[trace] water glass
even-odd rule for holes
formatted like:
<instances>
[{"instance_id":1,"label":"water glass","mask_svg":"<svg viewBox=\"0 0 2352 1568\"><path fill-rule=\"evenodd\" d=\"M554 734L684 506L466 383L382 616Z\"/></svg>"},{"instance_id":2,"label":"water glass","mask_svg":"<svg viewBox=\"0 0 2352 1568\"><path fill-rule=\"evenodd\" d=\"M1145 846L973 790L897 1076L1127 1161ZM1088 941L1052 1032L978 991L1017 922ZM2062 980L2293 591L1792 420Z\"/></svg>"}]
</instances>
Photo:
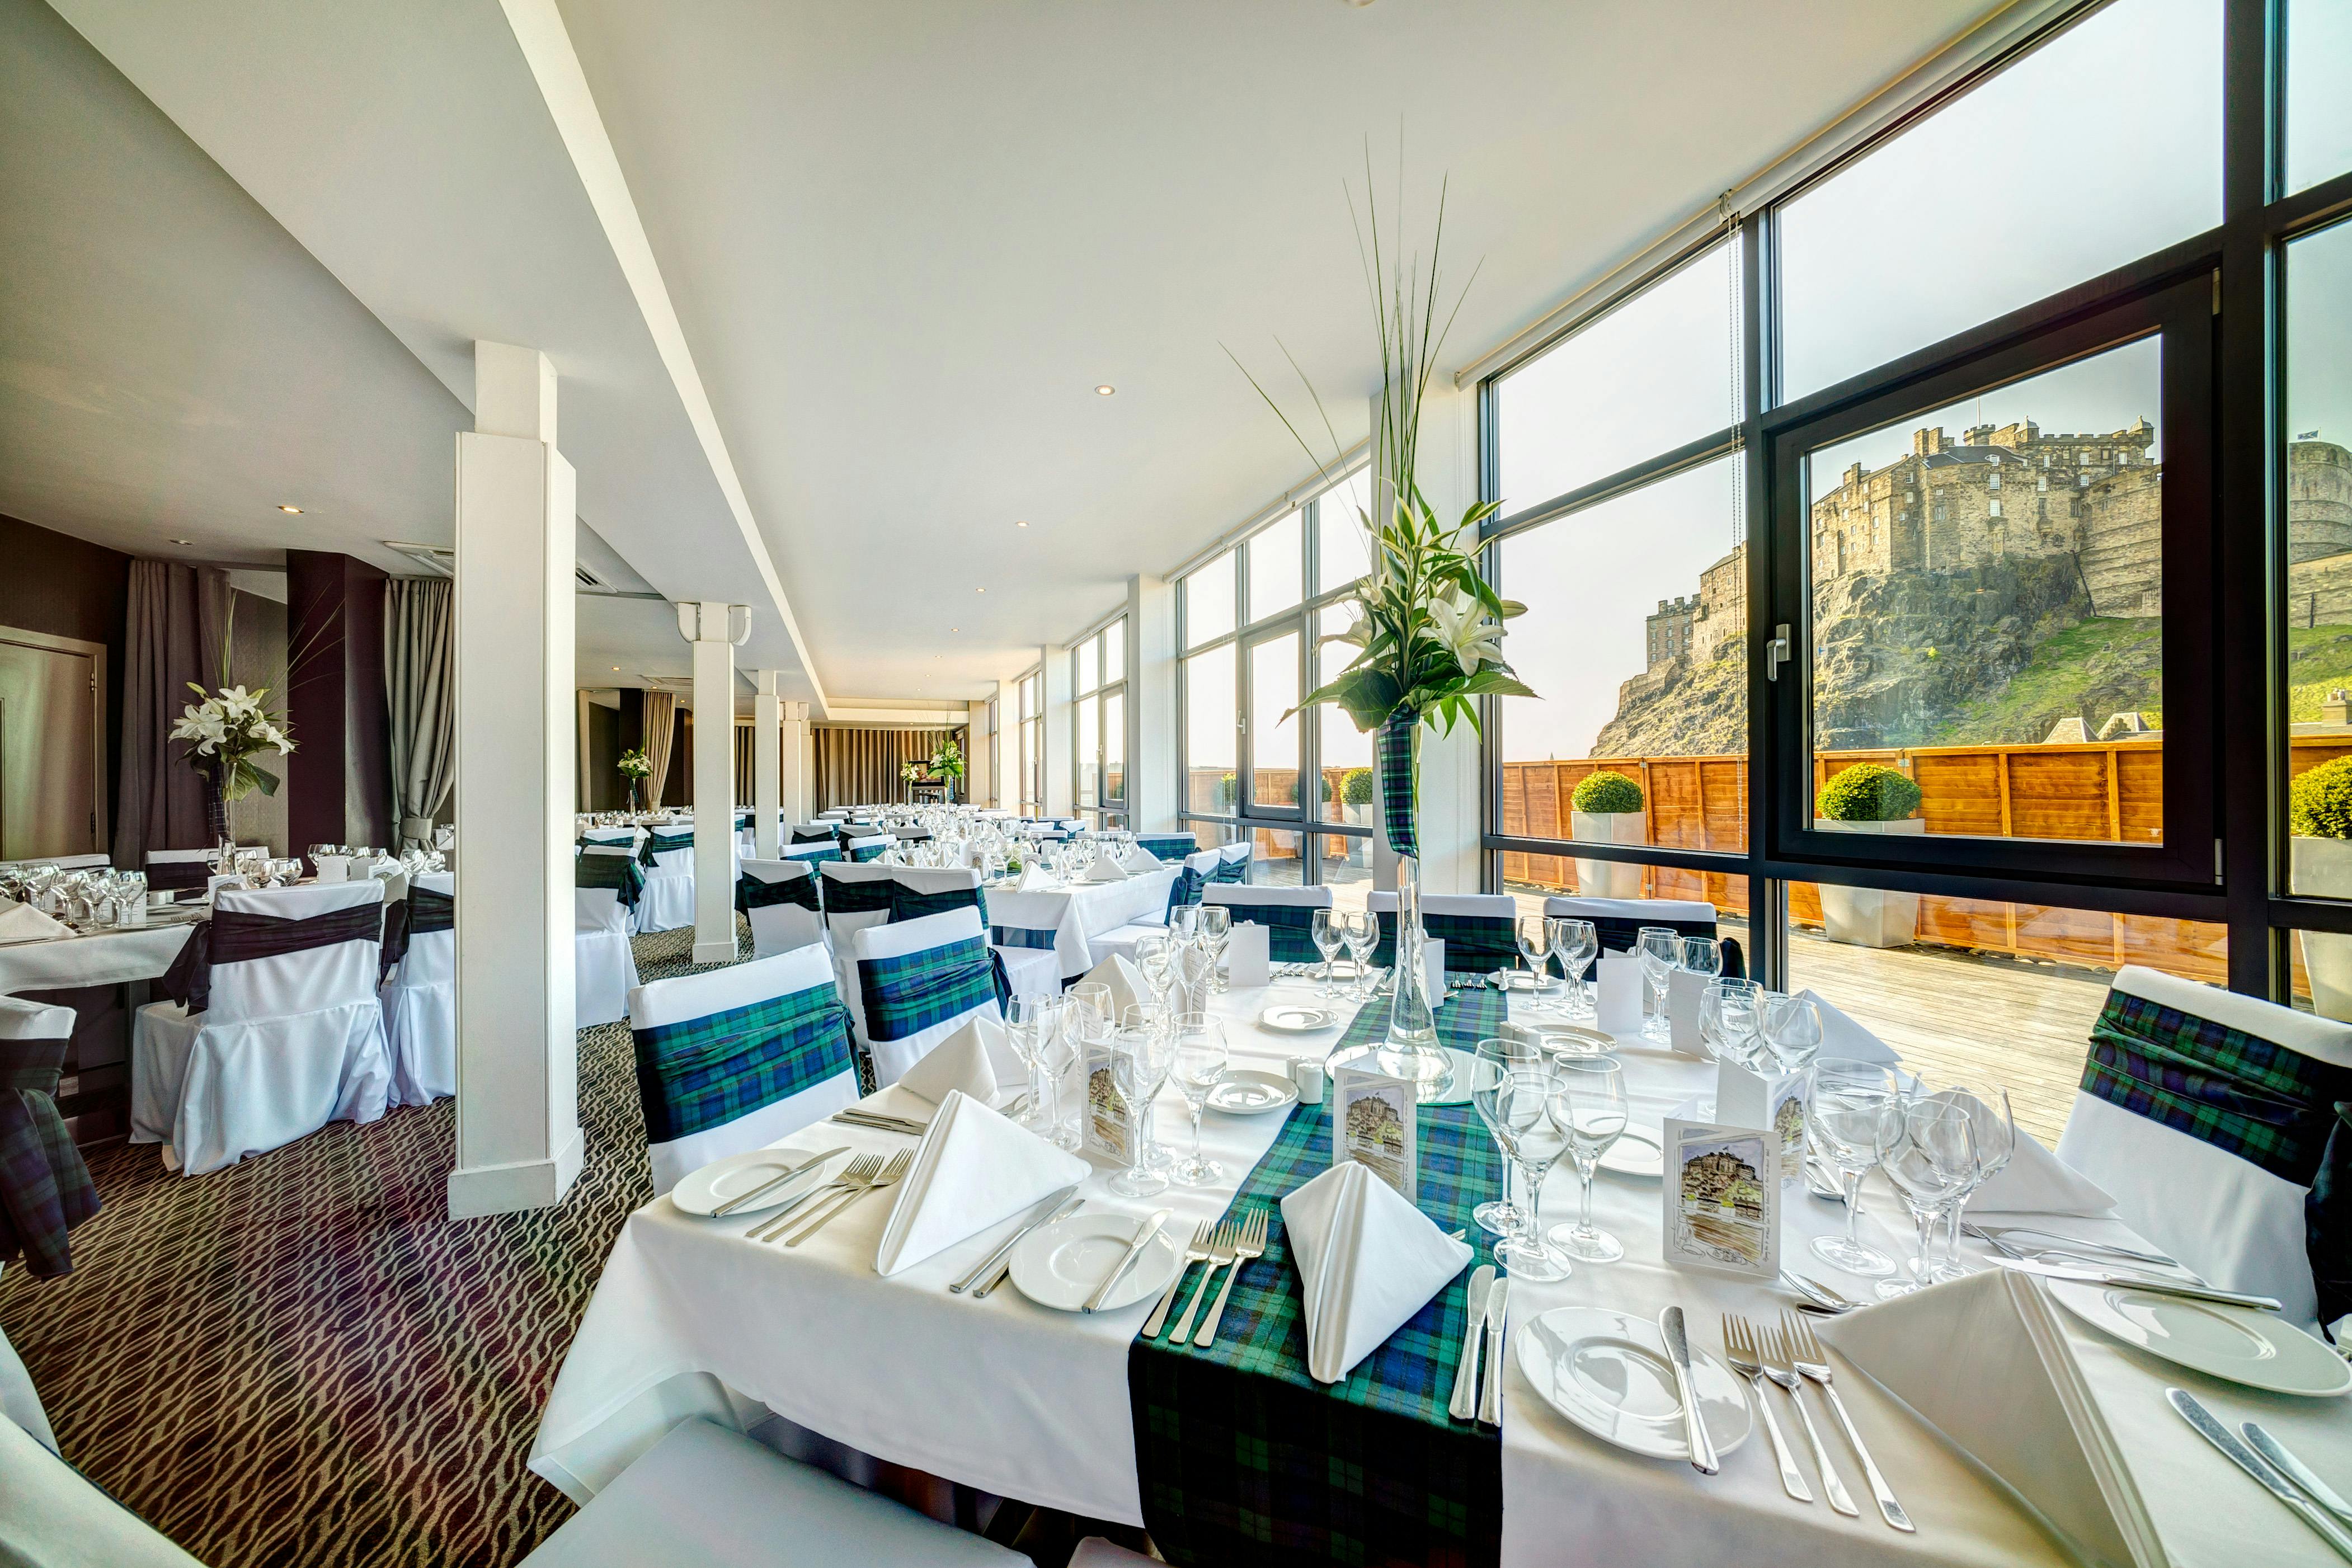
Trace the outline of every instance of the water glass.
<instances>
[{"instance_id":1,"label":"water glass","mask_svg":"<svg viewBox=\"0 0 2352 1568\"><path fill-rule=\"evenodd\" d=\"M1843 1235L1814 1238L1811 1245L1815 1254L1833 1266L1858 1277L1874 1278L1891 1275L1896 1267L1891 1257L1858 1240L1861 1178L1877 1165L1895 1138L1904 1113L1899 1082L1893 1070L1883 1064L1837 1058L1818 1059L1810 1068L1804 1124L1807 1153L1838 1176L1847 1209L1847 1225Z\"/></svg>"},{"instance_id":2,"label":"water glass","mask_svg":"<svg viewBox=\"0 0 2352 1568\"><path fill-rule=\"evenodd\" d=\"M1171 1019L1171 1071L1186 1102L1192 1128L1192 1147L1190 1156L1179 1162L1170 1175L1176 1183L1187 1186L1208 1186L1220 1180L1224 1173L1220 1163L1205 1158L1202 1147L1202 1120L1209 1093L1227 1076L1229 1051L1223 1023L1206 1013L1188 1011Z\"/></svg>"},{"instance_id":3,"label":"water glass","mask_svg":"<svg viewBox=\"0 0 2352 1568\"><path fill-rule=\"evenodd\" d=\"M1541 1184L1546 1174L1567 1147L1567 1135L1549 1116L1549 1103L1556 1082L1554 1065L1537 1046L1515 1040L1480 1040L1473 1062L1472 1103L1512 1166L1516 1166L1528 1206L1495 1248L1495 1257L1513 1276L1534 1281L1554 1281L1567 1277L1570 1268L1565 1256L1545 1240L1539 1218Z\"/></svg>"},{"instance_id":4,"label":"water glass","mask_svg":"<svg viewBox=\"0 0 2352 1568\"><path fill-rule=\"evenodd\" d=\"M1596 1009L1583 975L1600 949L1597 929L1591 921L1573 917L1547 917L1547 932L1552 956L1559 960L1567 981L1568 997L1559 1004L1560 1014L1570 1019L1593 1019Z\"/></svg>"},{"instance_id":5,"label":"water glass","mask_svg":"<svg viewBox=\"0 0 2352 1568\"><path fill-rule=\"evenodd\" d=\"M1367 910L1346 915L1343 934L1349 955L1357 967L1359 981L1357 988L1360 995L1369 995L1371 985L1370 958L1377 946L1379 931L1375 917Z\"/></svg>"},{"instance_id":6,"label":"water glass","mask_svg":"<svg viewBox=\"0 0 2352 1568\"><path fill-rule=\"evenodd\" d=\"M1170 1178L1150 1167L1149 1130L1153 1102L1170 1074L1171 1041L1155 1009L1129 1007L1112 1037L1109 1061L1113 1084L1130 1113L1129 1165L1108 1182L1112 1190L1125 1197L1147 1197L1166 1189Z\"/></svg>"},{"instance_id":7,"label":"water glass","mask_svg":"<svg viewBox=\"0 0 2352 1568\"><path fill-rule=\"evenodd\" d=\"M1231 911L1227 905L1203 904L1198 916L1200 939L1211 946L1213 967L1213 989L1221 993L1228 990L1228 983L1220 965L1231 935Z\"/></svg>"},{"instance_id":8,"label":"water glass","mask_svg":"<svg viewBox=\"0 0 2352 1568\"><path fill-rule=\"evenodd\" d=\"M1818 1005L1809 998L1764 991L1760 998L1759 1019L1763 1040L1781 1071L1791 1072L1801 1070L1811 1061L1822 1044L1823 1033Z\"/></svg>"},{"instance_id":9,"label":"water glass","mask_svg":"<svg viewBox=\"0 0 2352 1568\"><path fill-rule=\"evenodd\" d=\"M1671 1044L1665 993L1671 973L1680 964L1683 940L1678 933L1664 927L1641 927L1637 936L1636 953L1644 983L1644 1018L1641 1031L1643 1038L1656 1044Z\"/></svg>"},{"instance_id":10,"label":"water glass","mask_svg":"<svg viewBox=\"0 0 2352 1568\"><path fill-rule=\"evenodd\" d=\"M1762 1046L1757 998L1761 989L1753 982L1741 977L1721 977L1709 982L1701 996L1698 1023L1702 1044L1711 1057L1753 1069L1759 1065Z\"/></svg>"},{"instance_id":11,"label":"water glass","mask_svg":"<svg viewBox=\"0 0 2352 1568\"><path fill-rule=\"evenodd\" d=\"M1881 1166L1913 1217L1916 1232L1916 1256L1907 1271L1879 1280L1875 1293L1888 1301L1930 1284L1932 1235L1948 1206L1957 1206L1979 1178L1974 1120L1967 1109L1948 1100L1927 1096L1903 1104L1893 1137L1882 1153Z\"/></svg>"},{"instance_id":12,"label":"water glass","mask_svg":"<svg viewBox=\"0 0 2352 1568\"><path fill-rule=\"evenodd\" d=\"M2007 1089L1994 1086L1961 1084L1938 1092L1936 1097L1961 1107L1971 1118L1978 1157L1975 1177L1958 1199L1947 1206L1940 1253L1927 1277L1932 1283L1963 1277L1970 1271L1959 1262L1959 1229L1962 1212L1974 1192L2011 1161L2019 1137Z\"/></svg>"},{"instance_id":13,"label":"water glass","mask_svg":"<svg viewBox=\"0 0 2352 1568\"><path fill-rule=\"evenodd\" d=\"M1333 993L1332 967L1337 956L1345 943L1343 929L1345 915L1335 908L1318 907L1312 911L1310 922L1310 939L1324 961L1319 994L1328 998Z\"/></svg>"},{"instance_id":14,"label":"water glass","mask_svg":"<svg viewBox=\"0 0 2352 1568\"><path fill-rule=\"evenodd\" d=\"M1548 961L1550 950L1549 936L1545 917L1539 914L1521 914L1514 922L1514 934L1519 954L1530 975L1530 992L1539 992L1548 981Z\"/></svg>"},{"instance_id":15,"label":"water glass","mask_svg":"<svg viewBox=\"0 0 2352 1568\"><path fill-rule=\"evenodd\" d=\"M1622 1067L1613 1058L1563 1059L1554 1063L1555 1083L1547 1112L1566 1137L1568 1153L1578 1172L1581 1186L1580 1218L1576 1225L1557 1227L1548 1233L1548 1240L1571 1257L1594 1263L1614 1262L1624 1257L1623 1244L1592 1225L1592 1199L1599 1162L1624 1132L1630 1115Z\"/></svg>"},{"instance_id":16,"label":"water glass","mask_svg":"<svg viewBox=\"0 0 2352 1568\"><path fill-rule=\"evenodd\" d=\"M1712 977L1721 975L1723 971L1723 956L1719 940L1712 936L1684 936L1682 940L1679 966L1682 969Z\"/></svg>"}]
</instances>

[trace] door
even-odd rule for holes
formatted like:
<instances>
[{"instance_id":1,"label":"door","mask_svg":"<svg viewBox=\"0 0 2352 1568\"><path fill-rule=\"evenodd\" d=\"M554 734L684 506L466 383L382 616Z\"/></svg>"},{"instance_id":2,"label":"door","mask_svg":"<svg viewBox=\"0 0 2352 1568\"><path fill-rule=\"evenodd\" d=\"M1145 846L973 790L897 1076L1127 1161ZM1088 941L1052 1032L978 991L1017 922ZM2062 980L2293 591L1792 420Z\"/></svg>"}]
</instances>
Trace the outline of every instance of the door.
<instances>
[{"instance_id":1,"label":"door","mask_svg":"<svg viewBox=\"0 0 2352 1568\"><path fill-rule=\"evenodd\" d=\"M21 860L100 851L98 816L97 667L92 656L12 640L0 632L0 860Z\"/></svg>"}]
</instances>

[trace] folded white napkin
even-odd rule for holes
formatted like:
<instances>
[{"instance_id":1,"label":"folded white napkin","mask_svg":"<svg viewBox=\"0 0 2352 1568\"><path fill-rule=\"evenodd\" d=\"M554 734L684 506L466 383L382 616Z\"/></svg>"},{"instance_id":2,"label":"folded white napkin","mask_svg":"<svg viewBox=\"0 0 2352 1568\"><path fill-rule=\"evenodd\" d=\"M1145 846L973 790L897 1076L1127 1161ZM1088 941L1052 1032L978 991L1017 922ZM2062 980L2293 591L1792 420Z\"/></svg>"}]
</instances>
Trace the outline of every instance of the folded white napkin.
<instances>
[{"instance_id":1,"label":"folded white napkin","mask_svg":"<svg viewBox=\"0 0 2352 1568\"><path fill-rule=\"evenodd\" d=\"M983 1014L976 1014L911 1067L898 1081L898 1087L938 1105L952 1092L960 1092L985 1104L992 1104L999 1086L998 1057L1012 1055L1003 1025Z\"/></svg>"},{"instance_id":2,"label":"folded white napkin","mask_svg":"<svg viewBox=\"0 0 2352 1568\"><path fill-rule=\"evenodd\" d=\"M1153 992L1134 965L1122 954L1113 953L1107 956L1083 977L1083 982L1097 982L1106 985L1110 991L1112 1013L1110 1021L1117 1022L1129 1006L1149 1005L1153 998Z\"/></svg>"},{"instance_id":3,"label":"folded white napkin","mask_svg":"<svg viewBox=\"0 0 2352 1568\"><path fill-rule=\"evenodd\" d=\"M1600 955L1596 1000L1596 1026L1603 1031L1622 1037L1638 1035L1643 1026L1643 986L1638 960L1632 953L1605 950Z\"/></svg>"},{"instance_id":4,"label":"folded white napkin","mask_svg":"<svg viewBox=\"0 0 2352 1568\"><path fill-rule=\"evenodd\" d=\"M1817 1057L1852 1060L1892 1065L1901 1061L1900 1054L1863 1026L1810 988L1800 994L1815 1003L1820 1015L1823 1037Z\"/></svg>"},{"instance_id":5,"label":"folded white napkin","mask_svg":"<svg viewBox=\"0 0 2352 1568\"><path fill-rule=\"evenodd\" d=\"M1473 1249L1444 1234L1429 1218L1361 1164L1351 1162L1334 1166L1282 1199L1283 1219L1302 1282L1310 1376L1326 1383L1337 1383L1414 1315L1471 1260Z\"/></svg>"},{"instance_id":6,"label":"folded white napkin","mask_svg":"<svg viewBox=\"0 0 2352 1568\"><path fill-rule=\"evenodd\" d=\"M28 904L16 904L0 915L0 944L12 944L69 935L68 927Z\"/></svg>"},{"instance_id":7,"label":"folded white napkin","mask_svg":"<svg viewBox=\"0 0 2352 1568\"><path fill-rule=\"evenodd\" d=\"M1129 875L1143 874L1162 867L1166 863L1150 852L1139 845L1130 850L1118 862Z\"/></svg>"},{"instance_id":8,"label":"folded white napkin","mask_svg":"<svg viewBox=\"0 0 2352 1568\"><path fill-rule=\"evenodd\" d=\"M1085 879L1089 883L1113 883L1128 879L1129 873L1114 860L1106 858L1097 860L1090 868Z\"/></svg>"},{"instance_id":9,"label":"folded white napkin","mask_svg":"<svg viewBox=\"0 0 2352 1568\"><path fill-rule=\"evenodd\" d=\"M1015 885L1014 891L1026 892L1048 890L1055 885L1052 878L1044 867L1033 863L1024 866Z\"/></svg>"},{"instance_id":10,"label":"folded white napkin","mask_svg":"<svg viewBox=\"0 0 2352 1568\"><path fill-rule=\"evenodd\" d=\"M1088 1176L1091 1167L1076 1155L1062 1151L960 1091L950 1091L924 1136L885 1227L876 1257L876 1272L886 1277L913 1266Z\"/></svg>"},{"instance_id":11,"label":"folded white napkin","mask_svg":"<svg viewBox=\"0 0 2352 1568\"><path fill-rule=\"evenodd\" d=\"M1972 1218L2009 1213L2094 1217L2112 1215L2116 1201L2103 1189L2060 1161L2054 1154L2021 1128L2009 1163L1970 1195L1965 1210ZM1985 1108L1980 1099L1961 1090L1944 1090L1935 1098L1966 1103L1980 1124L1999 1118L1999 1107Z\"/></svg>"}]
</instances>

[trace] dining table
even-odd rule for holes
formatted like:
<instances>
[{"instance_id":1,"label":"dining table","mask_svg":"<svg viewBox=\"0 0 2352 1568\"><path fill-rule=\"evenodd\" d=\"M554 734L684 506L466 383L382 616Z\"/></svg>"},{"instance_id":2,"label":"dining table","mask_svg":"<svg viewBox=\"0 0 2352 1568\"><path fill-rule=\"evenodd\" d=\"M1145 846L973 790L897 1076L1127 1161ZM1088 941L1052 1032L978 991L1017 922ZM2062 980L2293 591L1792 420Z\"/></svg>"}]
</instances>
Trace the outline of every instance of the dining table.
<instances>
[{"instance_id":1,"label":"dining table","mask_svg":"<svg viewBox=\"0 0 2352 1568\"><path fill-rule=\"evenodd\" d=\"M1052 948L1065 980L1088 973L1099 960L1091 940L1145 916L1163 915L1181 865L1164 865L1109 881L1090 880L1086 876L1023 888L1018 878L1006 878L982 888L993 942Z\"/></svg>"},{"instance_id":2,"label":"dining table","mask_svg":"<svg viewBox=\"0 0 2352 1568\"><path fill-rule=\"evenodd\" d=\"M1176 1347L1138 1334L1151 1302L1085 1315L1036 1305L1009 1283L982 1301L947 1289L1019 1228L1010 1218L887 1279L874 1269L889 1201L862 1201L797 1248L751 1240L763 1217L701 1218L657 1197L625 1220L544 1409L530 1468L583 1502L680 1416L698 1413L749 1429L771 1420L859 1454L1081 1517L1146 1527L1171 1563L1389 1562L1805 1564L2055 1564L2084 1560L2049 1520L1836 1350L1837 1321L1822 1322L1838 1390L1915 1529L1890 1528L1822 1405L1808 1392L1857 1514L1832 1511L1784 1395L1769 1395L1814 1486L1811 1504L1790 1498L1760 1428L1722 1457L1720 1474L1624 1451L1564 1418L1526 1375L1517 1341L1554 1308L1594 1308L1652 1321L1668 1304L1684 1308L1695 1350L1721 1357L1725 1312L1770 1325L1799 1299L1785 1284L1667 1267L1660 1177L1601 1171L1593 1216L1627 1254L1552 1282L1512 1281L1497 1428L1451 1419L1445 1406L1465 1322L1467 1268L1346 1377L1327 1385L1307 1376L1297 1268L1285 1244L1278 1198L1328 1165L1328 1103L1270 1113L1203 1115L1200 1146L1223 1168L1214 1184L1122 1198L1098 1159L1077 1191L1088 1212L1137 1219L1161 1207L1180 1240L1235 1205L1273 1210L1266 1256L1247 1265L1213 1348ZM2188 1386L2227 1421L2259 1420L2342 1485L2352 1481L2352 1429L2344 1402L2263 1394L2158 1361L2067 1318L2063 1332L2106 1407L2131 1416L2118 1437L2173 1565L2335 1563L2322 1541L2219 1461L2159 1403L2164 1386ZM1326 998L1314 980L1281 971L1270 985L1213 995L1237 1068L1276 1073L1383 1029L1387 1001ZM1463 1227L1475 1202L1500 1195L1500 1164L1468 1105L1422 1106L1421 1209L1442 1228ZM1637 1129L1715 1087L1714 1063L1629 1040L1617 1044ZM1808 1241L1845 1227L1845 1207L1791 1186L1780 1237L1784 1264L1867 1301L1872 1287L1813 1258ZM1532 998L1469 980L1437 1009L1442 1038L1460 1050L1527 1013ZM829 1120L781 1139L781 1147L894 1155L915 1138ZM1862 1188L1861 1238L1908 1258L1912 1226L1876 1177ZM1272 1003L1328 1008L1332 1026L1304 1036L1265 1027ZM1563 1161L1540 1191L1544 1224L1571 1218L1578 1184ZM1192 1136L1172 1088L1156 1103L1158 1137L1181 1151ZM932 1107L893 1085L861 1104L920 1121ZM2133 1240L2120 1223L2089 1220L2084 1238Z\"/></svg>"}]
</instances>

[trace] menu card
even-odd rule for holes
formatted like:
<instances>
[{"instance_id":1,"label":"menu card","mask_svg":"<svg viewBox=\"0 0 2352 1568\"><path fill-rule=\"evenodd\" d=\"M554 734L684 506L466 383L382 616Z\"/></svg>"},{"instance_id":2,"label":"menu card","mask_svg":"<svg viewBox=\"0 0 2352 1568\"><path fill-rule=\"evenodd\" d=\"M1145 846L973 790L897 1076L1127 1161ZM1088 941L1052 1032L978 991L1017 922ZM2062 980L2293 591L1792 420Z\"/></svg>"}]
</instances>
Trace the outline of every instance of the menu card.
<instances>
[{"instance_id":1,"label":"menu card","mask_svg":"<svg viewBox=\"0 0 2352 1568\"><path fill-rule=\"evenodd\" d=\"M1411 1081L1384 1074L1350 1061L1337 1068L1331 1079L1333 1166L1360 1162L1412 1203L1417 1198L1417 1123L1418 1086Z\"/></svg>"},{"instance_id":2,"label":"menu card","mask_svg":"<svg viewBox=\"0 0 2352 1568\"><path fill-rule=\"evenodd\" d=\"M1133 1165L1137 1121L1136 1112L1118 1082L1112 1061L1114 1052L1108 1040L1087 1044L1084 1049L1085 1099L1081 1124L1085 1150L1125 1168Z\"/></svg>"},{"instance_id":3,"label":"menu card","mask_svg":"<svg viewBox=\"0 0 2352 1568\"><path fill-rule=\"evenodd\" d=\"M1663 1250L1666 1265L1759 1279L1777 1278L1782 1197L1779 1139L1760 1129L1688 1121L1672 1115L1664 1122L1664 1161Z\"/></svg>"}]
</instances>

